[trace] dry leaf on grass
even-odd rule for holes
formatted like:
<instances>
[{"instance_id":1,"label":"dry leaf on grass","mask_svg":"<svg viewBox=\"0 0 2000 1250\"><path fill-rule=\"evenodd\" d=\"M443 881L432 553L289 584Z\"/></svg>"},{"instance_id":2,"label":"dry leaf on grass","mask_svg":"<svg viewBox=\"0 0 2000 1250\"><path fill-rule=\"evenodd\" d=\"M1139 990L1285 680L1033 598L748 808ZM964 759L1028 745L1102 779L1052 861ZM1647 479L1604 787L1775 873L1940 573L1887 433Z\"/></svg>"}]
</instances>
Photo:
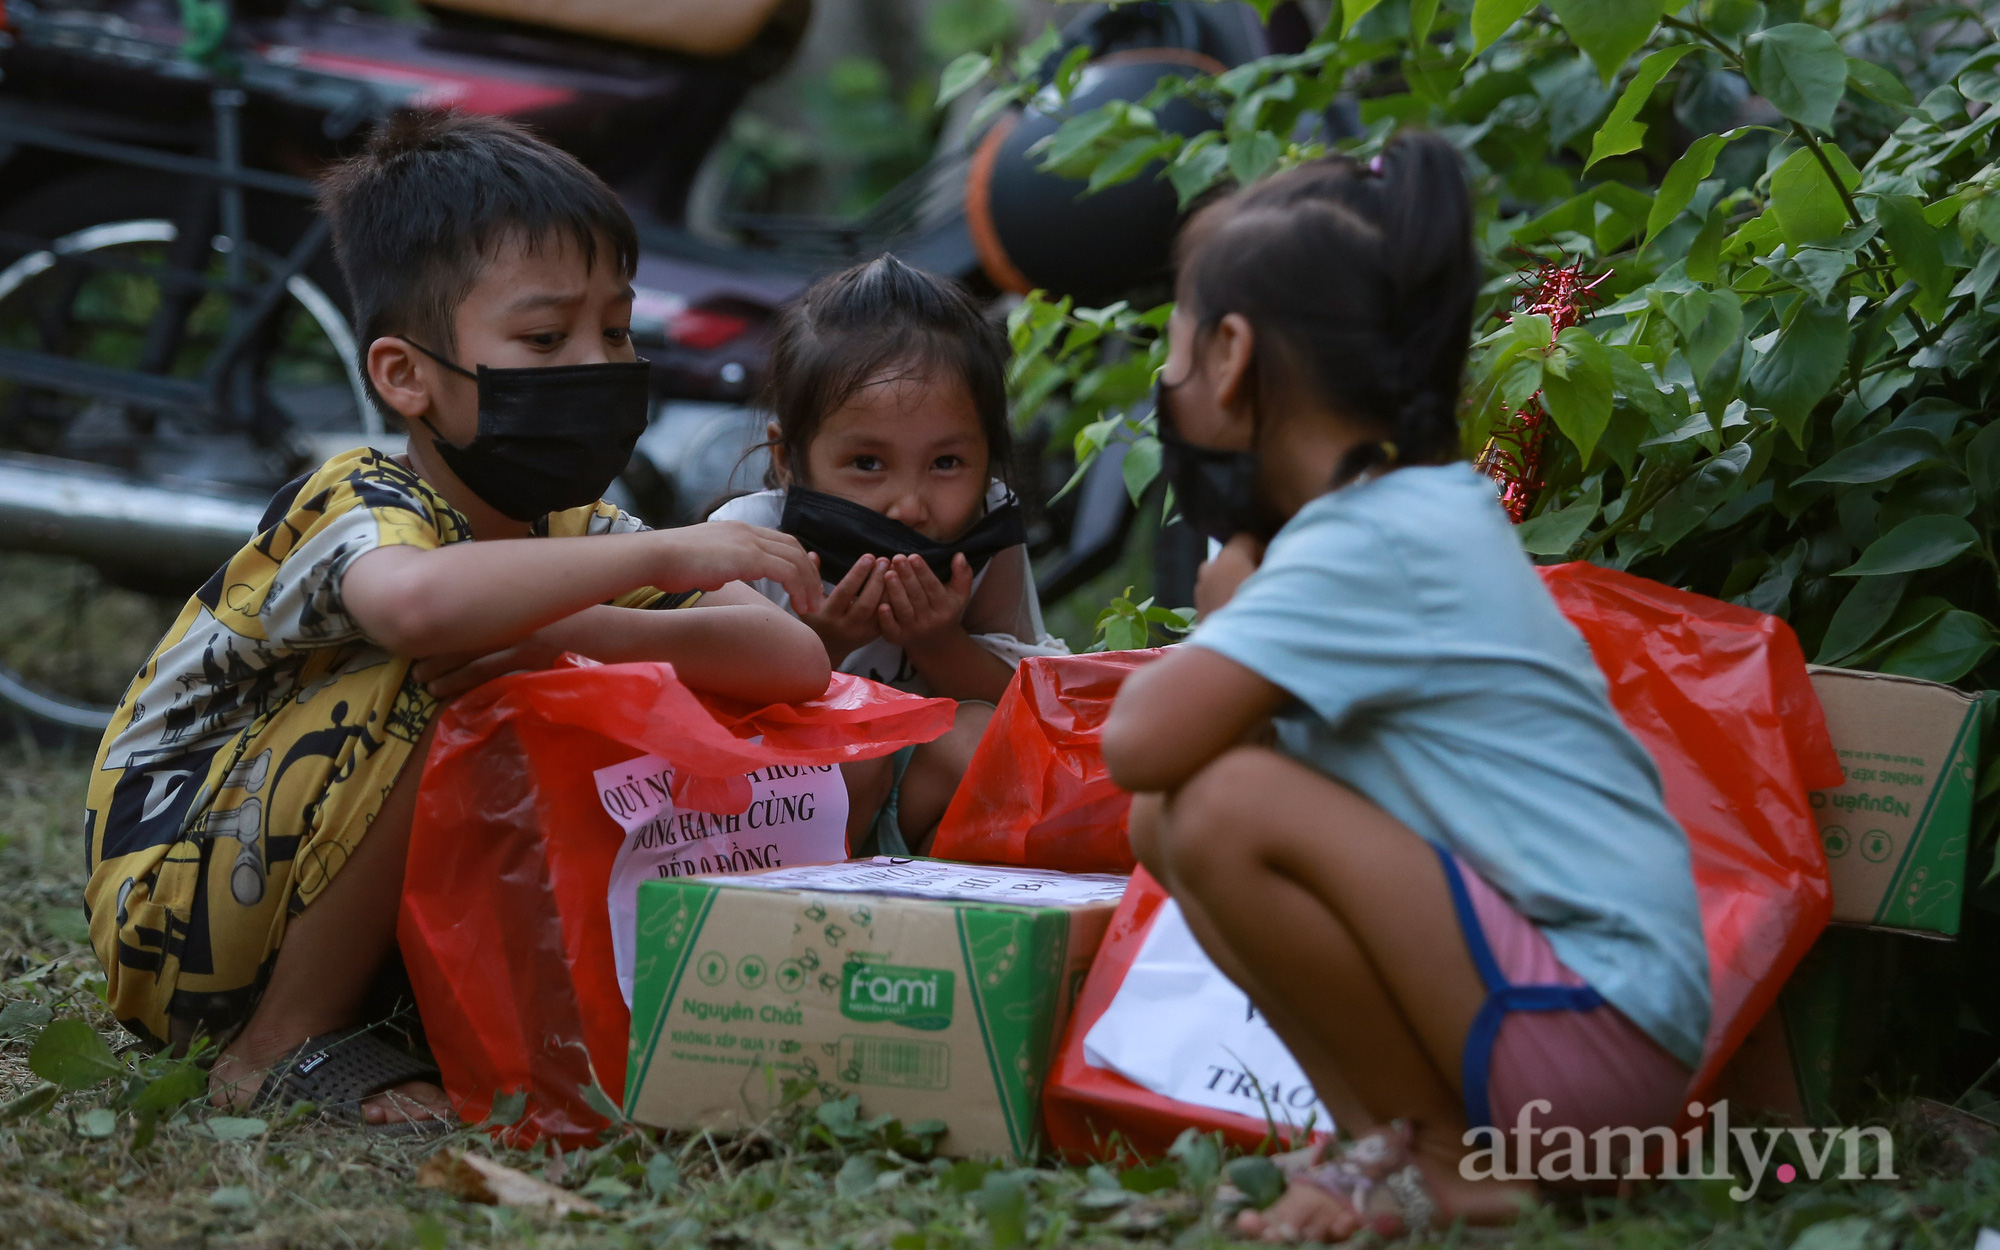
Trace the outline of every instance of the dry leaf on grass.
<instances>
[{"instance_id":1,"label":"dry leaf on grass","mask_svg":"<svg viewBox=\"0 0 2000 1250\"><path fill-rule=\"evenodd\" d=\"M466 1201L546 1210L559 1218L574 1213L595 1216L604 1215L603 1209L587 1199L478 1154L441 1150L420 1165L417 1179L420 1186L441 1190Z\"/></svg>"}]
</instances>

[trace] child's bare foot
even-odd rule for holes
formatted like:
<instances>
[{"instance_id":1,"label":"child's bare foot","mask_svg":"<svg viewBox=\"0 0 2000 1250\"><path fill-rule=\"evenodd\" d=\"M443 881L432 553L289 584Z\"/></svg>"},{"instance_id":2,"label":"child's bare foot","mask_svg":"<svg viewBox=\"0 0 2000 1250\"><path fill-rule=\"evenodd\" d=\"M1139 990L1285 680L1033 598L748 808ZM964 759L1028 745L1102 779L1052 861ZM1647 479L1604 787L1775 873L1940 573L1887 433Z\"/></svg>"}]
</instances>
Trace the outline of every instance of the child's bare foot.
<instances>
[{"instance_id":1,"label":"child's bare foot","mask_svg":"<svg viewBox=\"0 0 2000 1250\"><path fill-rule=\"evenodd\" d=\"M218 1055L209 1074L209 1097L212 1105L233 1112L248 1111L274 1066L286 1060L305 1039L273 1040L256 1036L248 1029ZM361 1119L372 1125L438 1120L448 1122L455 1118L450 1102L441 1087L427 1081L413 1080L394 1084L360 1100Z\"/></svg>"},{"instance_id":2,"label":"child's bare foot","mask_svg":"<svg viewBox=\"0 0 2000 1250\"><path fill-rule=\"evenodd\" d=\"M1408 1126L1399 1124L1367 1136L1339 1150L1332 1161L1284 1169L1290 1181L1285 1193L1268 1210L1240 1212L1236 1223L1239 1235L1269 1243L1342 1243L1367 1228L1391 1237L1428 1226L1441 1227L1458 1219L1473 1225L1508 1224L1534 1199L1534 1187L1487 1181L1469 1181L1458 1175L1456 1155L1442 1159L1415 1143Z\"/></svg>"}]
</instances>

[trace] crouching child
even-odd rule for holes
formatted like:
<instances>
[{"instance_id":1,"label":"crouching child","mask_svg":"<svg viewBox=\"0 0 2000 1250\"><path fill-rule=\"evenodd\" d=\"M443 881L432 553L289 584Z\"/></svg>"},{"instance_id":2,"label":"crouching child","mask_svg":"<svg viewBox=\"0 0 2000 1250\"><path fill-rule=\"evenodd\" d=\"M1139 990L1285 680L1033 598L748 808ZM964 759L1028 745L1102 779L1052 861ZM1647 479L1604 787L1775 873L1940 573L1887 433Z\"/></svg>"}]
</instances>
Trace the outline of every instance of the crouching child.
<instances>
[{"instance_id":1,"label":"crouching child","mask_svg":"<svg viewBox=\"0 0 2000 1250\"><path fill-rule=\"evenodd\" d=\"M444 701L505 673L543 668L567 650L604 661L667 660L689 685L762 703L818 697L830 680L826 653L812 630L742 583L767 578L816 608L821 580L796 539L743 523L654 532L600 497L625 465L647 419L646 364L636 358L629 329L637 243L632 222L609 189L573 159L501 120L431 114L394 121L324 181L323 202L353 302L371 397L409 427L408 455L347 451L278 491L254 537L191 598L122 699L97 755L86 807L87 914L114 1013L153 1047L215 1041L210 1100L231 1109L315 1102L329 1115L402 1130L451 1116L435 1071L366 1028L363 997L393 951L406 848L433 719Z\"/></svg>"}]
</instances>

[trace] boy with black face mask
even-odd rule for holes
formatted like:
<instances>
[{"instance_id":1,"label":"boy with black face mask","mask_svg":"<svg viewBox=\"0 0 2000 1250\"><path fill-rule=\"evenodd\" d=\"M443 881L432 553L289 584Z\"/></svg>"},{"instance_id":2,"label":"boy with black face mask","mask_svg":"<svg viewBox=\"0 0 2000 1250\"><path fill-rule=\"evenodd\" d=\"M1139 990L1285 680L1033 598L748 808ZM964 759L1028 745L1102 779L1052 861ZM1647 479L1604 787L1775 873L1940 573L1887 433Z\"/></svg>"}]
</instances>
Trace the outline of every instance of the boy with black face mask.
<instances>
[{"instance_id":1,"label":"boy with black face mask","mask_svg":"<svg viewBox=\"0 0 2000 1250\"><path fill-rule=\"evenodd\" d=\"M798 542L777 531L739 524L654 532L601 499L646 425L646 376L628 335L637 236L613 193L573 159L500 120L432 115L397 120L326 180L322 199L356 309L370 394L411 428L407 456L348 451L278 492L255 538L196 593L121 702L97 758L86 811L87 907L111 1005L128 1029L155 1047L207 1036L223 1044L210 1076L211 1101L230 1108L311 1100L332 1114L398 1129L451 1114L433 1072L358 1026L366 989L392 948L410 823L433 718L441 702L501 674L544 667L567 650L605 661L669 660L689 684L759 703L802 701L825 691L830 666L814 633L741 583L770 577L817 603L821 580Z\"/></svg>"}]
</instances>

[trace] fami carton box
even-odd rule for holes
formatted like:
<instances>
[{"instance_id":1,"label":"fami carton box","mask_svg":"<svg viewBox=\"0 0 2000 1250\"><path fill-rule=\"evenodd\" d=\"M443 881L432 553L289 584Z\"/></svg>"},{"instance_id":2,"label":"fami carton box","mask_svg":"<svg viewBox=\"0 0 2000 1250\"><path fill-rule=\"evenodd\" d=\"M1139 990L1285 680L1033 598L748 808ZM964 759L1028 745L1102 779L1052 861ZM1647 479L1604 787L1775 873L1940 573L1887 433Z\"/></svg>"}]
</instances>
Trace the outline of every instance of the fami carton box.
<instances>
[{"instance_id":1,"label":"fami carton box","mask_svg":"<svg viewBox=\"0 0 2000 1250\"><path fill-rule=\"evenodd\" d=\"M1979 709L1976 697L1939 683L1885 674L1817 667L1810 674L1825 713L1831 739L1847 773L1844 785L1810 795L1832 876L1833 920L1954 935L1959 927L1979 744Z\"/></svg>"},{"instance_id":2,"label":"fami carton box","mask_svg":"<svg viewBox=\"0 0 2000 1250\"><path fill-rule=\"evenodd\" d=\"M1924 1064L1921 1038L1950 1033L1953 1021L1933 1018L1938 1004L1954 1001L1940 990L1955 966L1948 939L1959 931L1979 742L1979 699L1946 685L1886 674L1814 666L1810 673L1847 778L1841 786L1810 794L1827 858L1836 926L1824 934L1790 977L1781 995L1727 1067L1719 1092L1737 1108L1795 1122L1827 1124L1854 1110L1871 1081Z\"/></svg>"},{"instance_id":3,"label":"fami carton box","mask_svg":"<svg viewBox=\"0 0 2000 1250\"><path fill-rule=\"evenodd\" d=\"M863 1114L946 1122L945 1152L1029 1160L1038 1154L1040 1097L1053 1046L1125 886L1124 877L881 858L726 877L650 881L639 887L632 1041L625 1102L630 1119L666 1129L737 1128L755 1124L776 1108L787 1077L829 1082L861 1096Z\"/></svg>"}]
</instances>

